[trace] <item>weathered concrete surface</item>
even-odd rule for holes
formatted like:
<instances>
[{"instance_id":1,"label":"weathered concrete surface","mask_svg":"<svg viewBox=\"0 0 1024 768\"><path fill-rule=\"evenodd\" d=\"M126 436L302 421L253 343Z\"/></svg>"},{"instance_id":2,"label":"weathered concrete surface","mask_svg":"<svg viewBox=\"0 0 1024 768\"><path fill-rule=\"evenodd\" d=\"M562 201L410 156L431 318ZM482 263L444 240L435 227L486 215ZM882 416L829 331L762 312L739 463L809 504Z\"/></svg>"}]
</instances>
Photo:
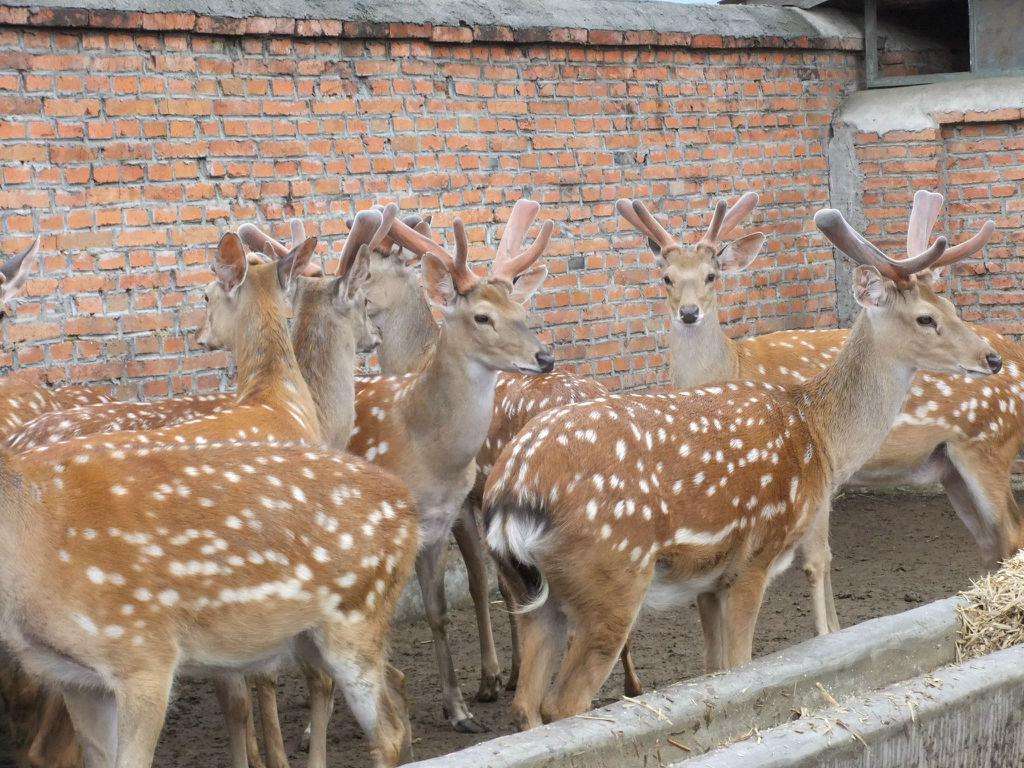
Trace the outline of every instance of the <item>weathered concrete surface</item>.
<instances>
[{"instance_id":1,"label":"weathered concrete surface","mask_svg":"<svg viewBox=\"0 0 1024 768\"><path fill-rule=\"evenodd\" d=\"M678 757L682 750L668 742L669 737L697 753L738 738L756 728L767 729L789 721L795 708L820 708L830 695L839 698L862 694L950 663L954 659L955 599L950 598L897 615L869 621L825 637L816 638L727 673L700 678L644 695L637 703L621 702L522 734L501 737L446 756L414 764L422 768L485 766L496 768L625 768L664 764Z\"/></svg>"},{"instance_id":2,"label":"weathered concrete surface","mask_svg":"<svg viewBox=\"0 0 1024 768\"><path fill-rule=\"evenodd\" d=\"M696 758L673 763L671 768L990 768L1024 766L1024 646L1019 646L962 664L944 667L924 676L816 712L791 723L758 734L756 739L734 744Z\"/></svg>"},{"instance_id":3,"label":"weathered concrete surface","mask_svg":"<svg viewBox=\"0 0 1024 768\"><path fill-rule=\"evenodd\" d=\"M776 37L783 41L803 38L845 40L851 48L862 46L862 35L855 18L837 11L808 12L793 8L730 6L694 6L665 2L624 3L619 0L378 0L312 0L300 3L289 0L4 0L0 6L159 13L189 13L222 18L268 18L321 19L383 23L430 24L440 26L501 26L516 29L552 28L668 32L694 35L745 38Z\"/></svg>"},{"instance_id":4,"label":"weathered concrete surface","mask_svg":"<svg viewBox=\"0 0 1024 768\"><path fill-rule=\"evenodd\" d=\"M982 113L1002 113L1006 110L1024 110L1024 77L992 77L948 81L909 87L861 91L849 96L835 116L834 127L881 134L899 130L916 131L939 127L943 115L973 115L972 121L982 121Z\"/></svg>"}]
</instances>

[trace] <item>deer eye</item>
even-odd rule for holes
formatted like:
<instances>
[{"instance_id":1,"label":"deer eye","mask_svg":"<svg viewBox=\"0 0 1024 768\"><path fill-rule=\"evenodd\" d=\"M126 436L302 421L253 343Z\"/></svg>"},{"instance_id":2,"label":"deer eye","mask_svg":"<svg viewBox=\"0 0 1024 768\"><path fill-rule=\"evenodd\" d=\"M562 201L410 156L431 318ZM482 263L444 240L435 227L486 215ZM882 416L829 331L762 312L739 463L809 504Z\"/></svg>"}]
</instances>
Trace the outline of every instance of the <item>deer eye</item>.
<instances>
[{"instance_id":1,"label":"deer eye","mask_svg":"<svg viewBox=\"0 0 1024 768\"><path fill-rule=\"evenodd\" d=\"M663 281L665 285L669 285L669 286L673 284L673 282L670 276L666 275L663 276Z\"/></svg>"},{"instance_id":2,"label":"deer eye","mask_svg":"<svg viewBox=\"0 0 1024 768\"><path fill-rule=\"evenodd\" d=\"M488 315L484 314L477 314L474 316L474 320L477 324L482 325L491 324L491 319Z\"/></svg>"},{"instance_id":3,"label":"deer eye","mask_svg":"<svg viewBox=\"0 0 1024 768\"><path fill-rule=\"evenodd\" d=\"M916 322L920 325L926 327L937 327L936 321L933 316L929 315L921 315L916 318Z\"/></svg>"},{"instance_id":4,"label":"deer eye","mask_svg":"<svg viewBox=\"0 0 1024 768\"><path fill-rule=\"evenodd\" d=\"M708 274L705 280L706 283L709 284L714 282L717 276L716 273L713 272Z\"/></svg>"}]
</instances>

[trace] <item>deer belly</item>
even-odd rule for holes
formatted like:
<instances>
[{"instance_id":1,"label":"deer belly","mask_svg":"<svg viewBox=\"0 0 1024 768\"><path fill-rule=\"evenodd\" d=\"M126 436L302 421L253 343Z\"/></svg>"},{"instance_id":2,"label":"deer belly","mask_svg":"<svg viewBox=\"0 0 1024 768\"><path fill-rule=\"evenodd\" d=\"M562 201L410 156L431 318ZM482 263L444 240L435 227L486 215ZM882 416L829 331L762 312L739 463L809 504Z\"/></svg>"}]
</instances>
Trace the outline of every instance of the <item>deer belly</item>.
<instances>
[{"instance_id":1,"label":"deer belly","mask_svg":"<svg viewBox=\"0 0 1024 768\"><path fill-rule=\"evenodd\" d=\"M715 591L724 568L718 568L704 573L682 578L676 573L670 573L666 570L656 566L654 577L645 595L644 608L656 611L668 610L692 604L700 594Z\"/></svg>"}]
</instances>

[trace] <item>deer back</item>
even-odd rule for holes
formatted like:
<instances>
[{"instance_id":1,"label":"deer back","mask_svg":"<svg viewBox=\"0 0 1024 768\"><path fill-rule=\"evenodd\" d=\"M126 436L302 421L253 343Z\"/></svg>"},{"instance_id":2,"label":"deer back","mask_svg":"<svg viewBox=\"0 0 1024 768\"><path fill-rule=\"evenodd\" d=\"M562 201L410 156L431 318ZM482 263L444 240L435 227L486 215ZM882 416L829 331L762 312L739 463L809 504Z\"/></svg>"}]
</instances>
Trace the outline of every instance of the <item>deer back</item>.
<instances>
[{"instance_id":1,"label":"deer back","mask_svg":"<svg viewBox=\"0 0 1024 768\"><path fill-rule=\"evenodd\" d=\"M502 539L503 510L531 508L549 530L552 551L607 556L626 567L646 570L659 560L688 578L739 566L749 558L764 553L771 560L792 549L829 493L829 469L816 449L802 410L786 391L768 383L732 382L725 385L662 395L616 395L554 409L533 420L500 454L483 496L490 542Z\"/></svg>"},{"instance_id":2,"label":"deer back","mask_svg":"<svg viewBox=\"0 0 1024 768\"><path fill-rule=\"evenodd\" d=\"M17 525L35 532L20 558L4 557L3 586L19 585L5 616L7 638L31 633L86 666L124 673L143 671L152 656L181 653L183 663L239 663L254 659L298 632L338 620L369 625L382 643L394 604L411 571L418 542L416 515L411 498L397 479L353 457L296 446L222 442L200 446L168 444L112 449L95 440L7 460L5 470L21 479L23 491L6 501L19 506L19 514L5 516L5 547L12 547Z\"/></svg>"}]
</instances>

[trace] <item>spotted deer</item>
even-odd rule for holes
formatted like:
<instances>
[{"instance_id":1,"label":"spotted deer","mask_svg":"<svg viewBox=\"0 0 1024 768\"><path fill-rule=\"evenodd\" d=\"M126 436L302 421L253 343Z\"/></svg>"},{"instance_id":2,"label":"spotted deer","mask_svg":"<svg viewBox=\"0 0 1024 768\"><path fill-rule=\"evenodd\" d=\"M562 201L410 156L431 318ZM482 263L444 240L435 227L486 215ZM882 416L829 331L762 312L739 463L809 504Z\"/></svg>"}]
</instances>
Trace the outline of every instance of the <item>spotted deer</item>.
<instances>
[{"instance_id":1,"label":"spotted deer","mask_svg":"<svg viewBox=\"0 0 1024 768\"><path fill-rule=\"evenodd\" d=\"M73 386L52 389L39 381L25 376L9 376L0 383L0 440L5 439L23 427L26 423L40 414L55 411L61 411L83 405L108 402L111 398L87 387ZM4 302L8 302L20 292L31 271L38 262L41 241L37 237L27 249L0 264L0 282L3 292ZM5 317L6 309L1 309L0 318Z\"/></svg>"},{"instance_id":2,"label":"spotted deer","mask_svg":"<svg viewBox=\"0 0 1024 768\"><path fill-rule=\"evenodd\" d=\"M317 238L305 238L271 264L247 255L237 234L223 236L213 266L217 278L207 289L207 311L197 341L206 348L232 350L237 360L238 393L234 402L205 417L144 432L120 432L110 435L105 445L204 441L227 438L261 440L301 439L316 445L324 441L315 404L287 334L285 303L289 291L303 291L302 312L321 313L321 319L331 322L332 350L340 355L334 366L349 365L347 376L350 392L357 336L352 321L359 313L350 297L364 277L368 250L363 241L383 236L381 215L372 213L361 218L354 237L347 241L343 250L343 273L336 278L314 279L302 277L309 269ZM251 714L247 693L240 681L218 680L217 693L228 717L234 764L243 765L246 750L255 765L260 760L254 732L246 726ZM256 680L269 767L287 766L276 708L276 680L264 674ZM326 724L330 695L329 679L308 676L313 693L314 737L310 765L326 764ZM351 395L347 402L332 401L340 413L332 415L330 423L334 427L347 411L350 431L353 409ZM326 303L336 317L326 318ZM340 372L335 387L345 387ZM75 425L78 430L86 428L84 422Z\"/></svg>"},{"instance_id":3,"label":"spotted deer","mask_svg":"<svg viewBox=\"0 0 1024 768\"><path fill-rule=\"evenodd\" d=\"M113 432L103 444L111 450L134 444L207 442L212 439L305 439L316 445L322 438L311 399L297 366L287 334L284 297L295 277L308 263L316 244L316 238L307 239L278 264L267 264L248 258L237 235L227 234L219 242L212 265L216 278L206 289L207 309L197 342L210 349L226 348L236 354L239 387L236 401L203 418L144 432ZM244 687L233 680L217 680L218 695L227 712L249 716L246 701L238 703L234 699ZM38 760L51 729L56 728L64 716L51 698L43 724L31 750ZM235 744L235 723L229 727L233 750L244 749L244 721L242 742ZM61 444L70 445L87 438L76 438ZM32 445L23 445L22 450L32 450ZM50 748L63 751L58 743Z\"/></svg>"},{"instance_id":4,"label":"spotted deer","mask_svg":"<svg viewBox=\"0 0 1024 768\"><path fill-rule=\"evenodd\" d=\"M945 238L903 262L890 259L854 232L836 210L822 210L814 217L819 229L859 266L854 271L854 298L863 307L844 346L828 368L809 381L786 386L745 380L674 393L617 395L555 409L533 420L499 456L484 495L488 545L521 604L522 672L513 706L515 721L524 729L584 711L611 670L642 604L664 608L696 599L705 633L708 668L720 670L749 660L754 627L768 581L787 566L804 537L813 536L834 491L870 458L899 415L917 369L980 377L998 372L1002 363L994 348L959 319L952 304L934 292L926 271L944 257ZM546 691L560 651L568 644L551 689Z\"/></svg>"},{"instance_id":5,"label":"spotted deer","mask_svg":"<svg viewBox=\"0 0 1024 768\"><path fill-rule=\"evenodd\" d=\"M523 305L546 277L546 267L533 267L547 244L552 227L545 225L531 247L522 247L526 232L540 209L536 202L521 200L515 206L499 244L489 277L477 276L468 265L468 240L462 221L454 220L456 248L454 255L398 218L391 229L390 239L421 257L426 294L444 316L436 338L417 373L404 376L382 376L363 382L356 393L356 423L349 449L401 474L420 508L423 543L416 566L440 671L445 716L455 729L470 732L481 731L461 696L447 640L447 610L442 576L448 537L476 480L476 461L492 419L498 370L530 374L550 372L555 358L528 327ZM374 290L372 273L367 288L371 314Z\"/></svg>"},{"instance_id":6,"label":"spotted deer","mask_svg":"<svg viewBox=\"0 0 1024 768\"><path fill-rule=\"evenodd\" d=\"M1015 551L1022 544L1018 510L1009 485L1012 464L1024 441L1024 380L1024 355L1018 345L984 328L974 328L1008 362L1001 373L984 381L953 374L921 373L913 384L903 410L881 448L849 481L855 485L943 484L955 509L968 526L990 563ZM727 337L717 320L717 274L746 268L760 249L756 232L721 248L721 238L756 205L756 194L748 193L730 208L720 201L706 235L692 250L679 242L637 201L619 200L617 211L645 236L662 261L672 327L672 383L681 389L743 378L787 384L805 382L829 366L848 335L848 330L784 331L735 341ZM828 575L831 554L825 541L808 554L806 566L815 591L815 624L819 634L839 628ZM907 257L924 252L943 203L942 195L921 190L915 194L907 236ZM987 220L976 234L946 251L941 261L929 271L933 286L939 286L944 268L981 250L994 232L994 222Z\"/></svg>"},{"instance_id":7,"label":"spotted deer","mask_svg":"<svg viewBox=\"0 0 1024 768\"><path fill-rule=\"evenodd\" d=\"M556 405L592 399L608 392L599 382L570 373L554 371L536 376L499 370L495 383L494 410L484 443L476 457L477 475L474 487L453 529L454 536L466 565L470 592L476 615L481 657L481 680L476 698L479 702L496 700L501 681L501 670L491 628L490 603L486 567L488 556L479 533L476 512L486 477L501 449L534 416ZM378 353L382 374L393 376L417 372L422 366L440 335L415 267L420 255L386 240L372 253L365 291L368 316L377 327L381 342ZM515 625L511 619L513 656L506 687L511 690L515 688L519 665ZM430 237L430 218L413 215L403 216L403 223Z\"/></svg>"},{"instance_id":8,"label":"spotted deer","mask_svg":"<svg viewBox=\"0 0 1024 768\"><path fill-rule=\"evenodd\" d=\"M0 634L19 662L63 694L90 767L142 768L151 764L173 680L179 672L218 676L267 670L293 656L336 680L367 737L376 766L395 766L407 753L410 741L404 701L386 666L386 639L395 602L412 569L418 541L417 519L412 500L399 481L365 461L303 446L225 441L149 444L107 448L103 436L17 456L4 450L0 481L10 491L3 500Z\"/></svg>"}]
</instances>

